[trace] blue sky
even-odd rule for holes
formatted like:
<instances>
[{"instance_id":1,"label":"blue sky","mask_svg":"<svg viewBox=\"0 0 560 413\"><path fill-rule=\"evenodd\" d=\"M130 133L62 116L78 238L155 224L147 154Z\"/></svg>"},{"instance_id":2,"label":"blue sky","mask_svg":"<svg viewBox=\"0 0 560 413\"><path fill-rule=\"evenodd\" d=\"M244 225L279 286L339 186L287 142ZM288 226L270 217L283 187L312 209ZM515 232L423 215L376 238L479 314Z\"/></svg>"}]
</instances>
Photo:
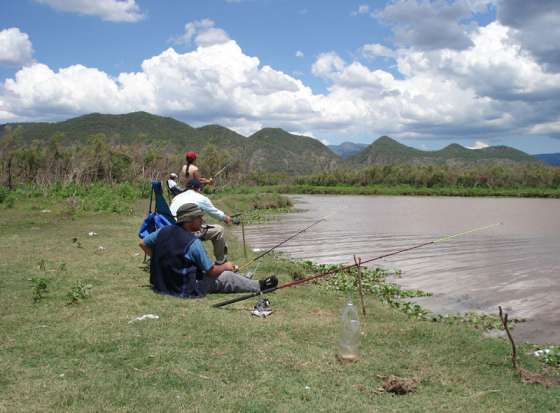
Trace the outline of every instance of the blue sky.
<instances>
[{"instance_id":1,"label":"blue sky","mask_svg":"<svg viewBox=\"0 0 560 413\"><path fill-rule=\"evenodd\" d=\"M91 112L120 113L141 110L177 118L194 126L216 122L248 136L263 127L280 127L334 144L348 140L367 144L382 135L389 135L406 144L423 149L438 149L454 141L469 147L504 144L532 153L560 152L560 31L553 22L560 18L560 2L541 0L537 8L519 0L288 1L274 0L153 1L143 0L23 0L0 2L0 123L19 121L55 121Z\"/></svg>"}]
</instances>

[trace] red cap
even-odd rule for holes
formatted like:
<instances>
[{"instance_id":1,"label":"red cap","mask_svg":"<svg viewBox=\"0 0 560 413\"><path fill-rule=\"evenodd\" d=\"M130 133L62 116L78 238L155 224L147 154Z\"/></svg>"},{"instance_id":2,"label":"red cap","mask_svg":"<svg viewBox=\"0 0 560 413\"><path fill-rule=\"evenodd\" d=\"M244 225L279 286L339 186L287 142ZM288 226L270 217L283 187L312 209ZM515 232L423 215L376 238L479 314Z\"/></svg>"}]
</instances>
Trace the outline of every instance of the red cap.
<instances>
[{"instance_id":1,"label":"red cap","mask_svg":"<svg viewBox=\"0 0 560 413\"><path fill-rule=\"evenodd\" d=\"M194 151L188 151L185 153L185 157L188 159L196 159L198 155L198 153Z\"/></svg>"}]
</instances>

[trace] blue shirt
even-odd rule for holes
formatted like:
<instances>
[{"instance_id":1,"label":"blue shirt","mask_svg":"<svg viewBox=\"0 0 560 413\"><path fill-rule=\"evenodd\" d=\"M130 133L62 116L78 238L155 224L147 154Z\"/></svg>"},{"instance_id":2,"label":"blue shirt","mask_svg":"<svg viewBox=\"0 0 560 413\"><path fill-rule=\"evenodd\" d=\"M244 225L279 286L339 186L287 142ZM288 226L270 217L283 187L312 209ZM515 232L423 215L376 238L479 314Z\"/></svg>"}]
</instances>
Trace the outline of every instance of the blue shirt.
<instances>
[{"instance_id":1,"label":"blue shirt","mask_svg":"<svg viewBox=\"0 0 560 413\"><path fill-rule=\"evenodd\" d=\"M199 269L205 272L209 271L214 264L210 259L200 240L201 239L195 239L185 253L185 258L190 261L194 263ZM143 238L144 244L148 247L152 248L155 246L158 234L161 229L159 229Z\"/></svg>"}]
</instances>

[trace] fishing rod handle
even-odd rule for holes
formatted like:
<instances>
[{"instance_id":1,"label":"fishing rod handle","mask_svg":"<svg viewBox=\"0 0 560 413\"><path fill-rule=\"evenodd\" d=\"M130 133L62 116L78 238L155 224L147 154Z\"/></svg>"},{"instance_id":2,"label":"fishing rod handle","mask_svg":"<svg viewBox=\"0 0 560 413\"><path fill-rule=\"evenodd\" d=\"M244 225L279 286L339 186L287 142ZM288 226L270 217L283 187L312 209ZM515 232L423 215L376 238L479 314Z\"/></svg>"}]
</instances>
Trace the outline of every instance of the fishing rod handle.
<instances>
[{"instance_id":1,"label":"fishing rod handle","mask_svg":"<svg viewBox=\"0 0 560 413\"><path fill-rule=\"evenodd\" d=\"M248 294L241 296L225 301L217 303L212 305L212 307L217 308L231 304L249 299L258 296L262 294L269 293L274 291L278 288L276 287L272 288L271 288L257 292Z\"/></svg>"}]
</instances>

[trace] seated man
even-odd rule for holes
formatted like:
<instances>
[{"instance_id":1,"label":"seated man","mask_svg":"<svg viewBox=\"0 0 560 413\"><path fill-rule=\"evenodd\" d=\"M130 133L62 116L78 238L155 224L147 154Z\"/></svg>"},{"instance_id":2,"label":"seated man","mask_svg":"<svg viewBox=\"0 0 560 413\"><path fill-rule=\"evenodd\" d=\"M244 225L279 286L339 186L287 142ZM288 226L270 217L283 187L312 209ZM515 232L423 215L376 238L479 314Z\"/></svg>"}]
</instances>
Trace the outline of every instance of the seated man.
<instances>
[{"instance_id":1,"label":"seated man","mask_svg":"<svg viewBox=\"0 0 560 413\"><path fill-rule=\"evenodd\" d=\"M177 182L178 176L177 174L173 173L171 173L168 178L166 183L172 197L174 197L181 193L185 191L185 190L178 186Z\"/></svg>"},{"instance_id":2,"label":"seated man","mask_svg":"<svg viewBox=\"0 0 560 413\"><path fill-rule=\"evenodd\" d=\"M214 206L208 197L204 196L201 192L202 184L197 179L193 179L188 182L186 191L174 197L170 205L170 211L175 216L180 207L188 203L194 203L204 212L221 221L227 224L232 224L232 218ZM224 235L224 228L219 225L203 225L200 231L196 231L195 235L203 241L212 241L216 264L222 264L227 261L227 247Z\"/></svg>"},{"instance_id":3,"label":"seated man","mask_svg":"<svg viewBox=\"0 0 560 413\"><path fill-rule=\"evenodd\" d=\"M235 266L229 262L219 265L212 263L203 247L202 243L194 234L200 230L203 222L203 212L196 204L190 203L181 206L177 212L177 223L163 228L145 237L139 245L146 254L151 256L150 265L150 283L154 291L165 294L186 298L195 298L204 297L207 293L238 292L255 292L276 287L278 283L277 277L273 275L262 280L252 280L233 272Z\"/></svg>"}]
</instances>

